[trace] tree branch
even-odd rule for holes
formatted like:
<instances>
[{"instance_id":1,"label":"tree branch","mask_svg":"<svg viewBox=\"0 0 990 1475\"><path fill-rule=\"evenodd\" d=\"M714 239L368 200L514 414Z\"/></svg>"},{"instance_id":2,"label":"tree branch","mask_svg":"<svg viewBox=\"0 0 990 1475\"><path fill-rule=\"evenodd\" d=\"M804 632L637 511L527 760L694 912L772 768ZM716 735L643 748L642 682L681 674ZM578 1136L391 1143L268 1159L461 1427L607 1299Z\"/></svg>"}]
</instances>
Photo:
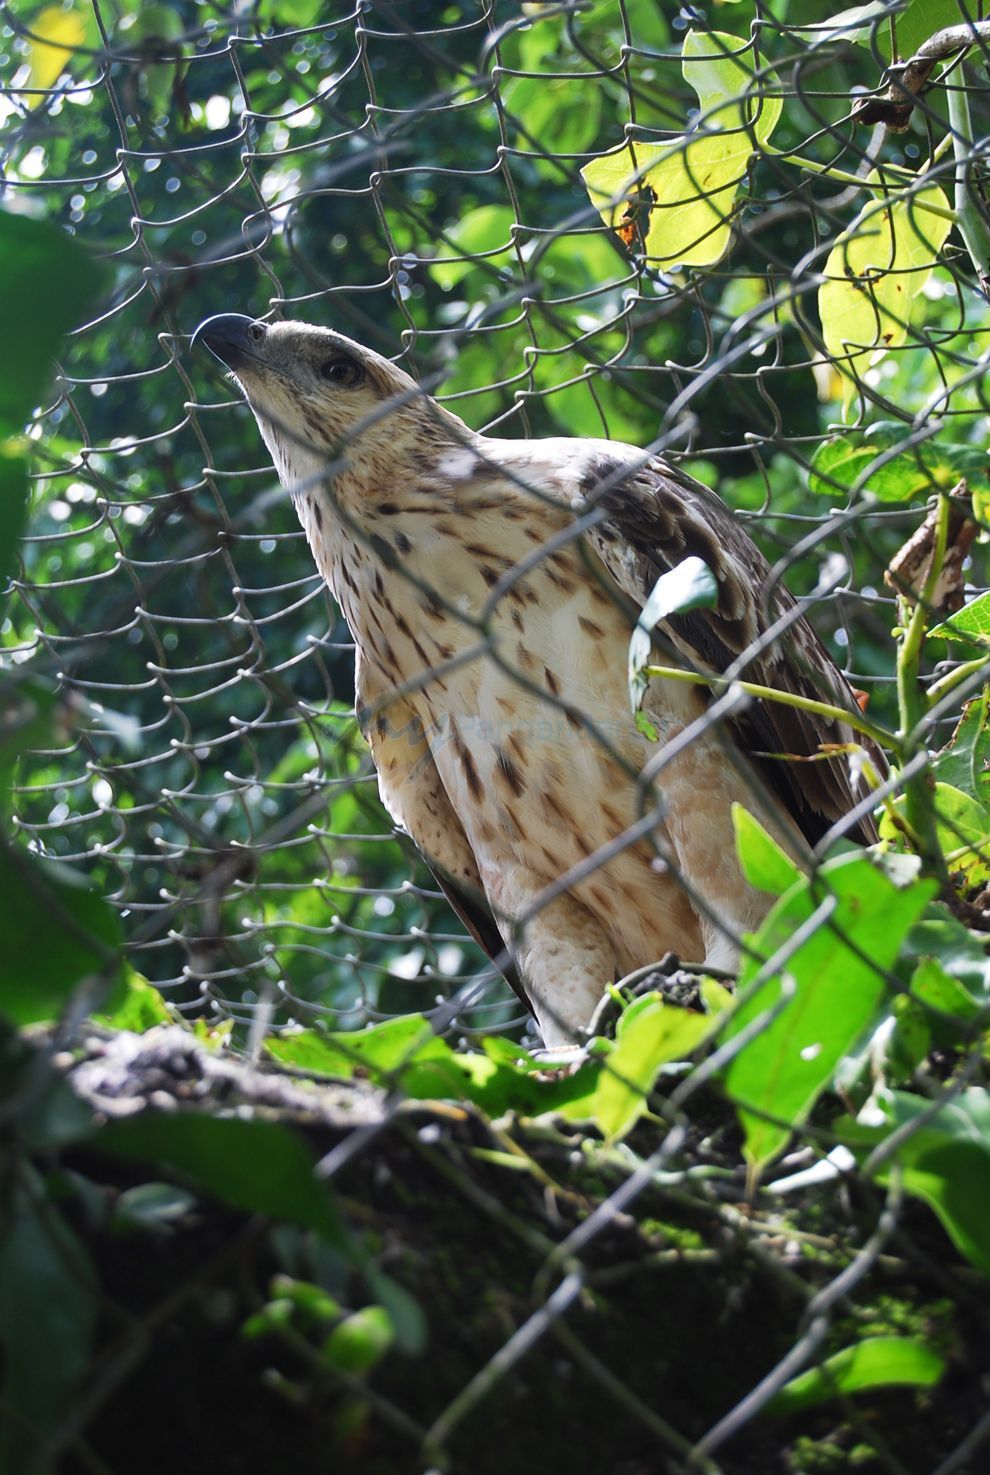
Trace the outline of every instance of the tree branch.
<instances>
[{"instance_id":1,"label":"tree branch","mask_svg":"<svg viewBox=\"0 0 990 1475\"><path fill-rule=\"evenodd\" d=\"M906 132L917 100L929 84L933 72L938 64L977 44L990 42L990 20L963 23L947 27L928 38L907 63L891 63L885 74L885 86L877 93L861 99L853 109L852 115L854 122L871 125L882 123L892 132Z\"/></svg>"}]
</instances>

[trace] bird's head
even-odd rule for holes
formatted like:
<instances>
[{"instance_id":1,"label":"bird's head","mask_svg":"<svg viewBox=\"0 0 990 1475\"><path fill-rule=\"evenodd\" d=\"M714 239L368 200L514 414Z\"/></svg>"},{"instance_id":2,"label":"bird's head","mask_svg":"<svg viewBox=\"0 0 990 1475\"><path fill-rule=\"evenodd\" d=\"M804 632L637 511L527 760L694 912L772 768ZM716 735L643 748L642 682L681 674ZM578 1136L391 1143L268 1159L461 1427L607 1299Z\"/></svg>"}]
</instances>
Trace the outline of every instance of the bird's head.
<instances>
[{"instance_id":1,"label":"bird's head","mask_svg":"<svg viewBox=\"0 0 990 1475\"><path fill-rule=\"evenodd\" d=\"M229 369L255 415L283 485L292 490L320 478L328 465L359 464L381 478L433 428L434 439L443 420L454 420L434 403L407 373L384 357L337 332L309 324L293 322L266 323L238 314L224 314L206 319L192 336Z\"/></svg>"}]
</instances>

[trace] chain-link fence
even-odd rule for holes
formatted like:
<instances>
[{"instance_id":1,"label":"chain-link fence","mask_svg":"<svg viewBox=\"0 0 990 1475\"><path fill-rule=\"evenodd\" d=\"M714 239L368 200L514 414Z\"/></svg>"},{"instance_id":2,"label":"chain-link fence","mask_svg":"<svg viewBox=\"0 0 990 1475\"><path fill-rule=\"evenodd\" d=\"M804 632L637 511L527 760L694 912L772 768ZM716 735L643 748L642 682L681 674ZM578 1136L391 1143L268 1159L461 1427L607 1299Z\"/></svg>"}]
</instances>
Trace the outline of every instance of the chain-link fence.
<instances>
[{"instance_id":1,"label":"chain-link fence","mask_svg":"<svg viewBox=\"0 0 990 1475\"><path fill-rule=\"evenodd\" d=\"M922 520L924 496L959 484L984 493L986 311L969 237L947 234L957 179L980 223L987 109L979 12L919 3L831 21L826 7L726 6L709 13L634 0L535 5L368 0L333 15L309 0L270 4L117 6L5 13L3 135L7 205L58 221L112 265L111 294L67 342L54 390L29 429L35 476L31 519L2 632L4 661L58 679L55 740L21 759L15 796L16 835L33 850L79 869L120 913L129 960L185 1018L234 1023L237 1043L315 1021L340 1031L417 1013L462 1043L503 1032L532 1047L533 1024L380 803L374 766L354 720L354 645L246 406L190 336L203 319L222 314L322 324L394 361L473 429L504 440L570 436L624 443L663 457L716 488L773 567L757 596L771 612L738 661L694 665L754 681L803 611L862 701L863 741L818 712L818 741L840 743L841 753L749 750L746 785L763 760L787 769L784 789L812 794L824 764L845 775L848 819L832 813L794 850L810 870L887 795L896 847L898 787L870 757L869 727L904 732L903 675L890 631L922 588L890 562ZM386 1427L442 1464L458 1427L549 1331L564 1357L657 1447L656 1460L614 1469L721 1468L719 1452L826 1343L833 1317L886 1262L891 1275L942 1274L904 1228L897 1180L842 1251L830 1227L817 1245L826 1271L808 1271L773 1211L750 1227L720 1149L706 1168L703 1129L710 1082L741 1047L738 1033L677 1087L660 1148L604 1150L582 1212L532 1230L465 1175L476 1206L519 1234L542 1300L507 1308L505 1330L428 1427L405 1419L402 1378L374 1408ZM666 1399L651 1400L610 1340L606 1358L566 1318L595 1285L606 1299L615 1229L662 1188L741 1245L747 1291L795 1303L792 1351L747 1392L733 1375L733 1409L684 1434ZM911 92L907 132L863 120L861 98L884 87L893 45L906 58L942 26L973 22L973 35L942 57L946 80ZM846 232L846 276L890 277L900 297L866 290L870 327L830 327L821 295ZM963 1398L926 1446L926 1471L976 1470L986 1424ZM640 786L641 834L620 823L608 841L644 847L658 884L678 875L677 853L655 839L670 760ZM944 743L982 675L968 646L969 676L921 717L919 749ZM725 139L725 75L703 71L731 56L750 111L735 116L744 144L692 156L690 138ZM681 745L688 753L710 727L738 747L737 705L761 698L722 686ZM777 972L818 927L832 927L829 881L775 943ZM732 1253L688 1240L656 1249L656 1264L716 1261L722 1291ZM549 899L611 859L592 844L546 875ZM895 1433L873 1430L868 1469L921 1470ZM891 260L856 256L856 223L870 198L881 211L871 233ZM605 466L572 517L595 516L622 478ZM974 593L980 581L958 540L960 567L943 614ZM567 530L532 551L533 569L578 546ZM565 712L586 750L610 742L583 713ZM610 795L575 791L571 835ZM550 671L537 684L550 722L567 706ZM828 1139L810 1130L786 1173L827 1151ZM693 55L684 39L715 25L735 35ZM980 868L966 871L969 922L979 925ZM965 815L939 817L963 847L975 844ZM783 580L799 602L790 614L771 605ZM508 700L530 677L500 665ZM431 593L447 603L453 571L445 563ZM701 1186L723 1171L734 1186L722 1196ZM979 1084L978 1048L959 1088Z\"/></svg>"}]
</instances>

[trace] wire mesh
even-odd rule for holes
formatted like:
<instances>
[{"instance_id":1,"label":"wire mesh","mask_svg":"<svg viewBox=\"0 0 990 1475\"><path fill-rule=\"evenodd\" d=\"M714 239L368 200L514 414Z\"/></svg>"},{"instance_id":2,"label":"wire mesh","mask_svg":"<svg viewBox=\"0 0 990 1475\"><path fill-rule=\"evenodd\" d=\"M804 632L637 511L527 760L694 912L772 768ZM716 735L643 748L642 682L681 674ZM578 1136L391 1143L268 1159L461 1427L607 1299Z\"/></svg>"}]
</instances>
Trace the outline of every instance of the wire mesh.
<instances>
[{"instance_id":1,"label":"wire mesh","mask_svg":"<svg viewBox=\"0 0 990 1475\"><path fill-rule=\"evenodd\" d=\"M474 428L507 437L579 435L621 440L677 458L721 491L881 718L894 710L888 640L896 605L881 573L918 518L911 509L857 499L850 512L811 502L803 487L826 417L808 387L837 402L814 305L828 252L859 206L855 189L789 163L786 152L860 174L876 166L884 137L849 120L858 94L883 76L881 19L869 48L815 40L812 15L790 26L759 6L752 28L763 59L764 100L784 96L787 142L744 180L747 211L728 255L705 273L660 271L637 252L636 218L604 230L578 170L594 156L683 129L695 98L671 84L694 12L632 0L552 5L365 0L334 12L297 0L278 6L93 7L95 28L49 87L31 86L32 21L5 7L3 129L7 205L57 219L114 265L111 299L69 339L55 389L29 429L37 466L32 520L2 633L4 659L57 675L61 692L59 742L24 761L15 802L23 842L86 873L121 911L130 960L184 1013L275 1027L316 1016L344 1029L422 1009L459 1034L526 1031L525 1017L379 804L373 767L353 720L353 646L242 401L189 345L199 320L223 312L324 323L393 358ZM977 288L964 253L951 245L924 290L929 311L858 385L871 410L925 432L937 419L959 440L979 443L988 330L971 309ZM548 1256L544 1297L426 1434L426 1448L439 1453L485 1391L550 1331L588 1366L595 1358L562 1319L583 1293L582 1254L678 1158L684 1127L677 1125ZM693 1449L700 1469L823 1341L832 1304L870 1271L897 1225L894 1192L873 1238L807 1304L792 1354ZM892 165L918 165L946 90L919 100L921 124L883 156ZM626 1408L680 1460L687 1446L640 1400ZM949 86L967 90L978 124L985 122L985 93L958 70ZM670 1122L708 1078L703 1069L670 1102ZM953 155L935 170L951 187ZM604 1387L622 1372L597 1365Z\"/></svg>"}]
</instances>

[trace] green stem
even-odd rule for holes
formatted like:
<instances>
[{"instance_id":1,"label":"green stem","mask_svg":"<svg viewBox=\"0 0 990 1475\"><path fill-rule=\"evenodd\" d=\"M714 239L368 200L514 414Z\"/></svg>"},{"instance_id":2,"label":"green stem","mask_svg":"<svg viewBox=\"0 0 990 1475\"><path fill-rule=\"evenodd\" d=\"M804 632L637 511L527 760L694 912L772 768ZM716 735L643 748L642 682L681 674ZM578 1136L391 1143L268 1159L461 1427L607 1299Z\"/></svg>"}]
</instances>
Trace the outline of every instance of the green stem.
<instances>
[{"instance_id":1,"label":"green stem","mask_svg":"<svg viewBox=\"0 0 990 1475\"><path fill-rule=\"evenodd\" d=\"M964 83L947 90L949 122L956 167L954 197L956 222L985 296L990 289L990 227L980 203L973 177L973 134L968 97Z\"/></svg>"},{"instance_id":2,"label":"green stem","mask_svg":"<svg viewBox=\"0 0 990 1475\"><path fill-rule=\"evenodd\" d=\"M944 559L948 535L950 503L946 496L939 495L933 550L927 573L898 648L896 666L896 678L900 726L896 738L895 748L899 764L905 766L925 742L926 694L920 680L921 657L933 598ZM904 783L906 823L917 840L919 855L944 883L948 884L948 872L937 836L934 790L929 770L923 770Z\"/></svg>"},{"instance_id":3,"label":"green stem","mask_svg":"<svg viewBox=\"0 0 990 1475\"><path fill-rule=\"evenodd\" d=\"M926 699L926 706L929 711L946 695L973 675L985 670L990 676L990 653L962 663L927 688Z\"/></svg>"},{"instance_id":4,"label":"green stem","mask_svg":"<svg viewBox=\"0 0 990 1475\"><path fill-rule=\"evenodd\" d=\"M882 746L895 746L895 735L885 728L866 719L859 713L821 701L738 679L732 683L747 694L758 699L770 701L814 714L828 721L842 722ZM689 684L716 687L720 679L684 669L649 665L642 671L645 677L677 680Z\"/></svg>"},{"instance_id":5,"label":"green stem","mask_svg":"<svg viewBox=\"0 0 990 1475\"><path fill-rule=\"evenodd\" d=\"M838 169L833 166L808 159L799 154L779 151L764 143L762 150L763 154L794 165L809 172L824 176L835 182L881 192L885 187L880 180L872 181L867 178ZM948 135L935 149L923 170L916 172L898 165L883 163L884 173L901 177L906 185L920 183L924 176L949 148L954 140ZM919 201L917 207L942 216L955 219L955 212Z\"/></svg>"}]
</instances>

